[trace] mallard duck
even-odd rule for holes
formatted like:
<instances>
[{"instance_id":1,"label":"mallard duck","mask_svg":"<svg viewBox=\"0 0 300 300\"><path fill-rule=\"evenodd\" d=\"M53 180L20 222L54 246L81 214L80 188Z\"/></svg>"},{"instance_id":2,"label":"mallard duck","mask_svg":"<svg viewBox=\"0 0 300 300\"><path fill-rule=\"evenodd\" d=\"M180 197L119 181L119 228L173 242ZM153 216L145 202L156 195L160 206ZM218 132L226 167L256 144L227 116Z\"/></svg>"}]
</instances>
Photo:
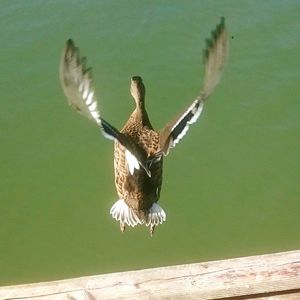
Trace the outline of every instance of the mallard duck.
<instances>
[{"instance_id":1,"label":"mallard duck","mask_svg":"<svg viewBox=\"0 0 300 300\"><path fill-rule=\"evenodd\" d=\"M160 196L162 181L163 157L167 155L170 149L176 145L186 133L190 125L196 122L202 111L204 102L211 94L217 85L224 67L228 51L228 40L225 28L225 21L223 17L220 22L212 33L211 39L207 39L207 46L204 52L205 74L202 90L199 95L185 110L159 131L154 131L145 108L145 87L141 76L135 76L131 78L130 92L135 102L135 109L121 131L120 131L103 119L98 108L98 103L92 83L91 70L86 67L86 59L80 56L79 50L71 39L67 40L60 62L60 79L62 87L70 105L80 113L96 123L105 137L114 140L114 161L115 183L119 199L113 205L110 212L113 218L119 222L121 231L125 231L125 226L135 226L139 224L144 224L149 227L151 236L156 226L163 223L166 219L166 213L157 202Z\"/></svg>"}]
</instances>

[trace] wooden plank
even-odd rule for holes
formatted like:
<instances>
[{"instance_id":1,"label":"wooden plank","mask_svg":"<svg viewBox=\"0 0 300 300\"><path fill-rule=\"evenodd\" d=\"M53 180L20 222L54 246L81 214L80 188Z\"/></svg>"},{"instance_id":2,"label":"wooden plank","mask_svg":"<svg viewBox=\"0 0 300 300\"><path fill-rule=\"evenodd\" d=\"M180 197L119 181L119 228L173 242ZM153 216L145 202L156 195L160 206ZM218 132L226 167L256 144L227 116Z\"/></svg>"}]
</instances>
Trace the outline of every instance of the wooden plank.
<instances>
[{"instance_id":1,"label":"wooden plank","mask_svg":"<svg viewBox=\"0 0 300 300\"><path fill-rule=\"evenodd\" d=\"M287 252L247 257L201 263L173 266L92 276L49 282L4 287L0 287L0 299L34 299L38 300L53 299L85 300L104 299L184 299L283 299L300 299L300 250Z\"/></svg>"},{"instance_id":2,"label":"wooden plank","mask_svg":"<svg viewBox=\"0 0 300 300\"><path fill-rule=\"evenodd\" d=\"M255 298L253 299L264 300L295 300L300 299L300 293L292 293L288 294L284 294L268 296L264 297ZM236 299L238 299L237 297ZM241 297L240 299L242 299ZM244 299L246 299L245 297Z\"/></svg>"}]
</instances>

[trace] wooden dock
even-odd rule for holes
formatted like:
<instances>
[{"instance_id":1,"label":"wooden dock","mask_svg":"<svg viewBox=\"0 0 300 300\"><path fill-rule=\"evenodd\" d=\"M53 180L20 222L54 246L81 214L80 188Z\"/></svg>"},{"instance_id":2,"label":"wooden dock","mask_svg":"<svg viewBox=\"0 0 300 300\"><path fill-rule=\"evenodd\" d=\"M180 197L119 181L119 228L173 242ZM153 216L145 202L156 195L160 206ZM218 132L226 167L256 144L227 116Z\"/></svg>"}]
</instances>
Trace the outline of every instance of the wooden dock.
<instances>
[{"instance_id":1,"label":"wooden dock","mask_svg":"<svg viewBox=\"0 0 300 300\"><path fill-rule=\"evenodd\" d=\"M99 275L56 281L12 286L0 287L0 299L6 300L19 299L51 300L58 299L78 300L111 299L222 299L285 299L300 299L300 250L271 254L191 264L116 273Z\"/></svg>"}]
</instances>

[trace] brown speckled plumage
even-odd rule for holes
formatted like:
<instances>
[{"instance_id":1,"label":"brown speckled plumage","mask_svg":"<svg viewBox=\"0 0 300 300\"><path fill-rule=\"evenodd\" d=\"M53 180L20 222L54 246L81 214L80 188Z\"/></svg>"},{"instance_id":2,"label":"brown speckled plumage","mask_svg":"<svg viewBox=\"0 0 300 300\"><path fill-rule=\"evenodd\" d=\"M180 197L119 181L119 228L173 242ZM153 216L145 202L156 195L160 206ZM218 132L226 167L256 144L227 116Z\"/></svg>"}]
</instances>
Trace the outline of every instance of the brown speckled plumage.
<instances>
[{"instance_id":1,"label":"brown speckled plumage","mask_svg":"<svg viewBox=\"0 0 300 300\"><path fill-rule=\"evenodd\" d=\"M142 79L138 76L132 78L131 85L131 92L136 103L136 107L121 132L139 146L140 150L145 153L148 162L152 162L149 168L151 175L149 177L143 168L137 170L131 175L129 171L125 156L125 147L117 141L115 142L114 155L115 183L119 198L124 200L128 206L134 209L136 214L142 219L146 220L149 210L153 203L158 201L160 194L162 179L162 166L163 158L161 157L155 162L156 155L159 151L159 133L154 131L145 108L144 97L146 92L138 93L139 89L145 90ZM137 88L136 92L133 91Z\"/></svg>"}]
</instances>

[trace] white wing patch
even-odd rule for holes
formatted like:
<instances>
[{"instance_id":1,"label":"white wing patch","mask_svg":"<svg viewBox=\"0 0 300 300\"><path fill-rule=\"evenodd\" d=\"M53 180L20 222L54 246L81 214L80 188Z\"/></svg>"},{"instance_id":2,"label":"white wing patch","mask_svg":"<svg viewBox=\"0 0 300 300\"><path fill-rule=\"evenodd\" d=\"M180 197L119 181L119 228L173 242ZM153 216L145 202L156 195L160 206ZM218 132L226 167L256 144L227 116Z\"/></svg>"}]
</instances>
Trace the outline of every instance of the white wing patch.
<instances>
[{"instance_id":1,"label":"white wing patch","mask_svg":"<svg viewBox=\"0 0 300 300\"><path fill-rule=\"evenodd\" d=\"M93 99L94 93L95 92L91 91L86 99L86 103L88 106L92 103Z\"/></svg>"},{"instance_id":2,"label":"white wing patch","mask_svg":"<svg viewBox=\"0 0 300 300\"><path fill-rule=\"evenodd\" d=\"M88 110L93 120L94 119L99 126L101 123L100 117L100 113L98 109L98 106L96 98L94 96L94 92L92 89L88 90L88 86L84 91L83 89L82 97L84 100Z\"/></svg>"},{"instance_id":3,"label":"white wing patch","mask_svg":"<svg viewBox=\"0 0 300 300\"><path fill-rule=\"evenodd\" d=\"M180 124L187 116L189 114L191 114L191 118L187 120L185 125L184 127L178 135L174 138L173 142L170 146L170 147L174 147L183 137L187 132L189 128L189 124L190 125L196 122L200 115L203 109L203 102L197 99L193 103L181 117L172 128L171 131L171 136L173 131L174 132Z\"/></svg>"},{"instance_id":4,"label":"white wing patch","mask_svg":"<svg viewBox=\"0 0 300 300\"><path fill-rule=\"evenodd\" d=\"M125 152L125 156L128 166L129 171L132 176L134 172L134 168L135 169L139 170L140 168L139 163L137 159L133 154L132 156L132 153L126 149Z\"/></svg>"}]
</instances>

